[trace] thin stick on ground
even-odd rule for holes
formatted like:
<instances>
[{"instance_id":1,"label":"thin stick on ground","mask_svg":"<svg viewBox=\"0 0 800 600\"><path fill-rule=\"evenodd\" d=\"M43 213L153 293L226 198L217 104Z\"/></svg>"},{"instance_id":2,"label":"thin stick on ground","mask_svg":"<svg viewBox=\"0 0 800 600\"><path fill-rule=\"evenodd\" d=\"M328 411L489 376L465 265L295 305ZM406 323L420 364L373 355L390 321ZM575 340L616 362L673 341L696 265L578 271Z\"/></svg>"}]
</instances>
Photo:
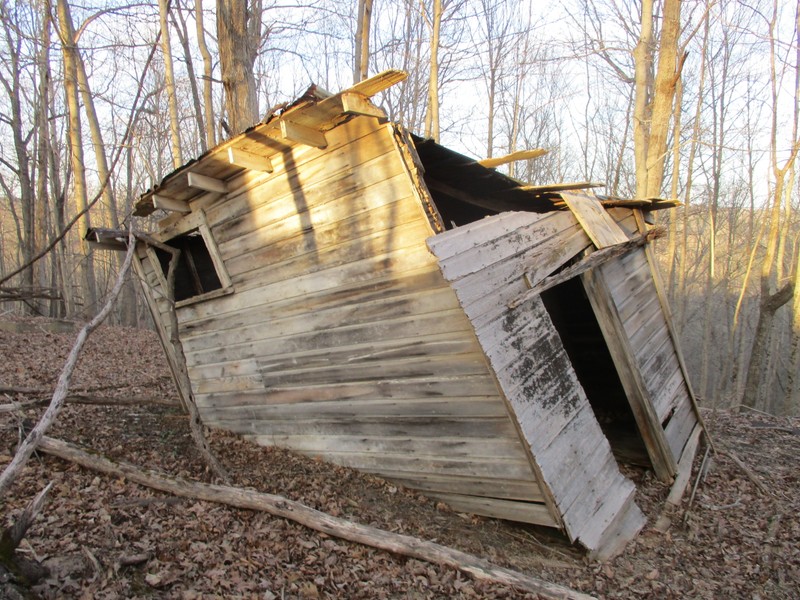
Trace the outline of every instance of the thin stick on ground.
<instances>
[{"instance_id":1,"label":"thin stick on ground","mask_svg":"<svg viewBox=\"0 0 800 600\"><path fill-rule=\"evenodd\" d=\"M44 437L40 445L41 451L103 473L125 478L132 482L178 496L218 503L244 509L260 511L296 522L318 532L416 559L460 570L477 579L508 585L550 599L590 600L592 596L511 570L496 566L476 556L434 543L341 519L281 496L228 486L173 479L154 471L141 469L128 463L112 461L100 455L87 452L76 446L60 440Z\"/></svg>"},{"instance_id":2,"label":"thin stick on ground","mask_svg":"<svg viewBox=\"0 0 800 600\"><path fill-rule=\"evenodd\" d=\"M81 352L90 334L104 321L111 311L121 290L133 259L135 251L134 236L130 235L125 260L105 304L98 314L80 330L59 377L50 403L44 414L20 445L14 457L0 475L0 499L5 496L18 474L36 449L38 444L55 420L66 400L72 375Z\"/></svg>"}]
</instances>

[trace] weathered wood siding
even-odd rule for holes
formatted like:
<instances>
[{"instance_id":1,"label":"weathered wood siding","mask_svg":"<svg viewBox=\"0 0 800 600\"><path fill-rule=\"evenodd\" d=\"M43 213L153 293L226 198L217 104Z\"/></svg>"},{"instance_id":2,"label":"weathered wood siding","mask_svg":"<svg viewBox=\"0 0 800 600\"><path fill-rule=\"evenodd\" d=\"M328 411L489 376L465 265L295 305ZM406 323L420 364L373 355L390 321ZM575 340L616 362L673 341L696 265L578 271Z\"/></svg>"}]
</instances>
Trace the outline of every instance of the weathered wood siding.
<instances>
[{"instance_id":1,"label":"weathered wood siding","mask_svg":"<svg viewBox=\"0 0 800 600\"><path fill-rule=\"evenodd\" d=\"M384 476L441 497L464 510L550 525L557 523L545 507L535 473L468 321L424 242L433 232L395 137L394 129L365 116L327 132L327 149L295 145L272 157L273 173L246 172L227 182L229 193L203 209L235 290L230 295L178 308L180 333L196 400L205 424L232 430L262 443L280 445Z\"/></svg>"},{"instance_id":2,"label":"weathered wood siding","mask_svg":"<svg viewBox=\"0 0 800 600\"><path fill-rule=\"evenodd\" d=\"M645 387L665 434L671 452L676 462L680 459L685 445L698 421L685 377L667 321L668 317L661 302L646 251L642 248L632 252L617 260L603 266L601 271L625 330ZM631 236L639 231L631 209L612 209L611 213L623 230Z\"/></svg>"},{"instance_id":3,"label":"weathered wood siding","mask_svg":"<svg viewBox=\"0 0 800 600\"><path fill-rule=\"evenodd\" d=\"M433 237L427 242L438 258L443 274L450 281L492 367L543 481L570 537L593 549L603 547L612 531L611 524L627 521L635 531L643 525L643 517L633 502L634 485L620 473L608 442L603 434L545 307L538 296L511 310L507 304L528 290L524 277L539 281L590 245L590 240L571 213L563 211L540 215L532 213L504 213Z\"/></svg>"}]
</instances>

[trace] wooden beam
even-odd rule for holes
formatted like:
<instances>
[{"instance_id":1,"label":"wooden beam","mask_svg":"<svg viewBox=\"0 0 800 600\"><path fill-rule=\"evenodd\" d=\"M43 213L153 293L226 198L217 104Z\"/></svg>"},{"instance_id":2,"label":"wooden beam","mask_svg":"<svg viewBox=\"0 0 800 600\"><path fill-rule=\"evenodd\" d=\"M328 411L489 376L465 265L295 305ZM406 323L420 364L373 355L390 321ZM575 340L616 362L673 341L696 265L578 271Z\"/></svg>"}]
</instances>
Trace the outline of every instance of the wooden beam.
<instances>
[{"instance_id":1,"label":"wooden beam","mask_svg":"<svg viewBox=\"0 0 800 600\"><path fill-rule=\"evenodd\" d=\"M641 372L639 368L627 334L601 270L588 270L580 276L619 376L627 397L641 436L647 450L657 477L662 481L671 483L677 470L677 463L672 454L659 419L654 409Z\"/></svg>"},{"instance_id":2,"label":"wooden beam","mask_svg":"<svg viewBox=\"0 0 800 600\"><path fill-rule=\"evenodd\" d=\"M380 92L404 80L408 77L408 73L400 70L387 70L372 77L358 83L345 91L358 93L367 97L371 97Z\"/></svg>"},{"instance_id":3,"label":"wooden beam","mask_svg":"<svg viewBox=\"0 0 800 600\"><path fill-rule=\"evenodd\" d=\"M628 237L609 215L596 197L585 194L575 194L561 193L562 197L597 248L616 245L628 241Z\"/></svg>"},{"instance_id":4,"label":"wooden beam","mask_svg":"<svg viewBox=\"0 0 800 600\"><path fill-rule=\"evenodd\" d=\"M480 164L485 167L490 168L496 167L505 164L522 160L527 160L539 157L547 154L550 150L539 148L535 149L523 150L511 153L501 157L489 158L477 161Z\"/></svg>"},{"instance_id":5,"label":"wooden beam","mask_svg":"<svg viewBox=\"0 0 800 600\"><path fill-rule=\"evenodd\" d=\"M605 184L596 182L567 182L561 183L537 186L533 185L523 185L518 188L525 191L539 193L547 193L574 190L580 190L593 188L604 187Z\"/></svg>"},{"instance_id":6,"label":"wooden beam","mask_svg":"<svg viewBox=\"0 0 800 600\"><path fill-rule=\"evenodd\" d=\"M228 159L230 163L250 170L261 171L269 173L273 172L273 166L269 156L257 154L245 150L229 147L228 150Z\"/></svg>"},{"instance_id":7,"label":"wooden beam","mask_svg":"<svg viewBox=\"0 0 800 600\"><path fill-rule=\"evenodd\" d=\"M227 191L227 185L224 181L194 172L188 172L188 186L211 192L226 193Z\"/></svg>"},{"instance_id":8,"label":"wooden beam","mask_svg":"<svg viewBox=\"0 0 800 600\"><path fill-rule=\"evenodd\" d=\"M345 113L377 117L380 118L386 118L386 114L383 110L371 103L365 95L354 92L342 92L341 97L343 110Z\"/></svg>"},{"instance_id":9,"label":"wooden beam","mask_svg":"<svg viewBox=\"0 0 800 600\"><path fill-rule=\"evenodd\" d=\"M291 141L319 148L323 148L327 147L327 141L323 132L317 130L288 120L281 120L280 124L281 128L281 133L283 137Z\"/></svg>"},{"instance_id":10,"label":"wooden beam","mask_svg":"<svg viewBox=\"0 0 800 600\"><path fill-rule=\"evenodd\" d=\"M185 214L191 212L191 209L186 201L176 199L163 196L157 194L153 194L152 199L154 208Z\"/></svg>"},{"instance_id":11,"label":"wooden beam","mask_svg":"<svg viewBox=\"0 0 800 600\"><path fill-rule=\"evenodd\" d=\"M607 246L590 254L571 266L538 282L531 281L529 273L525 273L526 280L531 289L525 292L508 304L509 309L516 308L533 297L539 295L545 291L585 272L590 269L595 268L605 263L647 243L663 234L663 229L654 229L639 235L625 242L611 246Z\"/></svg>"}]
</instances>

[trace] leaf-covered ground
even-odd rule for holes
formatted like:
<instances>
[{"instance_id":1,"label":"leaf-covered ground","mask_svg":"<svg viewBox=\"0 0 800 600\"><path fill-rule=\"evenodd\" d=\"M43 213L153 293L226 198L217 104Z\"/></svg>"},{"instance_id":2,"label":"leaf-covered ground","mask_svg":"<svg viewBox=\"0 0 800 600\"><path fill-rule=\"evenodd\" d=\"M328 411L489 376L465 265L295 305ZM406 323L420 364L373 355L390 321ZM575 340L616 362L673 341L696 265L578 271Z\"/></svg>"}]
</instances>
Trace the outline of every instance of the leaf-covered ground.
<instances>
[{"instance_id":1,"label":"leaf-covered ground","mask_svg":"<svg viewBox=\"0 0 800 600\"><path fill-rule=\"evenodd\" d=\"M236 485L277 493L337 516L453 546L534 576L604 598L799 598L800 594L800 490L797 467L800 454L800 421L755 414L705 413L717 447L689 507L688 496L680 510L669 513L669 525L655 529L668 489L642 470L625 469L639 486L637 501L649 517L648 527L617 559L605 564L592 563L563 539L546 530L452 512L445 506L375 477L275 448L260 448L221 431L210 433L212 448L232 474ZM51 573L30 590L42 598L533 598L507 587L477 582L457 572L318 534L296 524L263 514L167 496L120 479L96 474L46 455L33 458L1 507L7 524L48 481L55 482L44 511L21 544L20 553L45 564ZM93 334L76 372L71 389L96 404L69 403L51 434L123 460L185 478L210 481L193 446L153 332L106 327ZM43 321L0 322L0 387L5 390L1 404L47 399L76 333L52 333ZM36 419L43 409L29 406L22 411L0 413L0 463L10 462L23 419ZM766 490L761 492L751 479L761 482Z\"/></svg>"}]
</instances>

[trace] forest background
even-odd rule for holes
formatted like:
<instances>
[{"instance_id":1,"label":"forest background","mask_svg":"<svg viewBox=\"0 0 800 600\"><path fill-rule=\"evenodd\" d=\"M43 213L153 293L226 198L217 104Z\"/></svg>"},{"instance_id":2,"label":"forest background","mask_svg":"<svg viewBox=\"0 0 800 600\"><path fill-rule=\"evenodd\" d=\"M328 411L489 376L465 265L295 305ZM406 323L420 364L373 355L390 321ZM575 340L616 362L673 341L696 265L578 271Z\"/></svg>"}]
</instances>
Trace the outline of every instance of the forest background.
<instances>
[{"instance_id":1,"label":"forest background","mask_svg":"<svg viewBox=\"0 0 800 600\"><path fill-rule=\"evenodd\" d=\"M174 169L301 94L312 83L334 92L387 68L404 69L411 76L378 99L392 119L468 155L481 159L530 148L548 148L547 156L500 167L509 175L534 184L582 181L602 183L608 196L677 198L683 205L653 214L668 233L656 242L665 283L697 395L705 406L747 406L772 413L798 415L800 407L800 187L795 172L800 140L800 3L775 0L563 0L557 3L511 0L216 0L158 0L129 3L113 0L0 0L0 303L4 312L86 319L98 311L123 261L116 253L94 251L81 240L88 226L126 227L136 197ZM147 309L130 281L111 319L118 324L148 326Z\"/></svg>"}]
</instances>

